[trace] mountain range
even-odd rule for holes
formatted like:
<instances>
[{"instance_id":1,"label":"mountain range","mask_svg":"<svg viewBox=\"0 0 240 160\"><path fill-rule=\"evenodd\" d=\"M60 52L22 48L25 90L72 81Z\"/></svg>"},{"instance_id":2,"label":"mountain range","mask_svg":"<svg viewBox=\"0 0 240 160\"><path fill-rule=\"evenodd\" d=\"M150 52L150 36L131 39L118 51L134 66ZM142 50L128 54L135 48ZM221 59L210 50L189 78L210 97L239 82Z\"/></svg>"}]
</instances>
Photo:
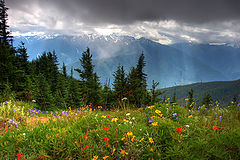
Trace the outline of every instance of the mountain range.
<instances>
[{"instance_id":1,"label":"mountain range","mask_svg":"<svg viewBox=\"0 0 240 160\"><path fill-rule=\"evenodd\" d=\"M93 57L93 63L95 66L95 70L100 78L101 83L104 83L110 79L111 84L113 80L112 72L116 71L118 64L123 65L128 73L129 68L136 65L139 55L143 52L145 56L146 66L144 70L148 77L147 83L149 88L151 87L152 80L160 82L159 88L163 88L178 85L190 84L198 82L221 81L228 81L235 80L240 78L240 48L227 45L196 44L194 43L181 43L169 45L164 45L145 38L141 38L137 39L133 37L127 36L110 35L108 36L84 35L80 36L63 36L56 35L52 36L36 36L14 37L14 45L18 46L21 41L24 42L27 49L30 60L34 59L39 55L45 51L51 51L55 50L59 61L59 67L64 62L67 66L68 71L72 68L80 68L80 61L81 55L88 46ZM79 78L78 74L74 73L74 78Z\"/></svg>"}]
</instances>

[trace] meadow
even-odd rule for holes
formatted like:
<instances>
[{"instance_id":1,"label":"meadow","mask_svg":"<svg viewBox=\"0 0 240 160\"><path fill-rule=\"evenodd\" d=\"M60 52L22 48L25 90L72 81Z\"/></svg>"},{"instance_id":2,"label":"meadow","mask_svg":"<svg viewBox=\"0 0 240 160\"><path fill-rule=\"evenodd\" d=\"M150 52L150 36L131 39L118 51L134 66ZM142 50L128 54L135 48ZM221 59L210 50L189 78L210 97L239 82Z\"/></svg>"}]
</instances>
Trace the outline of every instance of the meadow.
<instances>
[{"instance_id":1,"label":"meadow","mask_svg":"<svg viewBox=\"0 0 240 160\"><path fill-rule=\"evenodd\" d=\"M101 106L94 108L88 105L82 105L74 109L70 107L64 110L42 111L37 109L38 105L33 102L29 103L18 101L8 101L1 103L0 110L0 158L5 160L12 159L32 160L39 159L64 159L68 160L73 159L137 159L228 159L239 159L240 155L240 104L224 108L220 108L218 103L208 106L192 106L192 108L171 104L169 99L164 102L158 103L152 106L148 106L140 108L132 108L123 102L123 106L115 109L106 109Z\"/></svg>"}]
</instances>

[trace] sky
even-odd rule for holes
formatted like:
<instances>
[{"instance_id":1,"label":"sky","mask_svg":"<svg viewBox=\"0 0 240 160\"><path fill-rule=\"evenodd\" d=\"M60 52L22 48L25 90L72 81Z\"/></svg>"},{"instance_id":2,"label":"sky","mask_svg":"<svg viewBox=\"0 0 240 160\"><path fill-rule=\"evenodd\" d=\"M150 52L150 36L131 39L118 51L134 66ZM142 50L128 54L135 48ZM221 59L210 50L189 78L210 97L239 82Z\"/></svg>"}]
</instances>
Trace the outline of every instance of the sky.
<instances>
[{"instance_id":1,"label":"sky","mask_svg":"<svg viewBox=\"0 0 240 160\"><path fill-rule=\"evenodd\" d=\"M136 38L144 37L163 44L170 44L182 42L205 43L221 44L228 43L233 44L237 43L240 44L240 0L5 0L8 8L8 23L12 32L13 36L28 35L46 35L50 34L67 35L80 35L85 34L108 35L112 34L132 36Z\"/></svg>"}]
</instances>

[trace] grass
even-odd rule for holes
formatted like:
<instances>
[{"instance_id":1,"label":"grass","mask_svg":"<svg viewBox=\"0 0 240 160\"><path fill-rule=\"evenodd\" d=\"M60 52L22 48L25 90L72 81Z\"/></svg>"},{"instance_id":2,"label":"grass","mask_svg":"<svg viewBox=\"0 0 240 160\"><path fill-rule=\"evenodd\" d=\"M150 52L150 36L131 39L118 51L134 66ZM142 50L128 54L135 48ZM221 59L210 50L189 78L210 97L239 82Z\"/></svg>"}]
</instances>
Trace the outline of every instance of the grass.
<instances>
[{"instance_id":1,"label":"grass","mask_svg":"<svg viewBox=\"0 0 240 160\"><path fill-rule=\"evenodd\" d=\"M17 102L10 102L2 103L0 109L0 120L2 123L0 130L0 159L76 159L229 159L238 159L240 155L240 106L233 106L223 109L214 106L207 108L204 106L195 106L195 109L189 110L187 108L176 105L171 105L168 100L166 103L159 103L152 106L136 109L131 109L127 106L124 110L119 109L115 109L108 111L99 106L97 109L93 109L89 106L82 106L76 109L53 111L40 111L36 109L37 105L33 103Z\"/></svg>"}]
</instances>

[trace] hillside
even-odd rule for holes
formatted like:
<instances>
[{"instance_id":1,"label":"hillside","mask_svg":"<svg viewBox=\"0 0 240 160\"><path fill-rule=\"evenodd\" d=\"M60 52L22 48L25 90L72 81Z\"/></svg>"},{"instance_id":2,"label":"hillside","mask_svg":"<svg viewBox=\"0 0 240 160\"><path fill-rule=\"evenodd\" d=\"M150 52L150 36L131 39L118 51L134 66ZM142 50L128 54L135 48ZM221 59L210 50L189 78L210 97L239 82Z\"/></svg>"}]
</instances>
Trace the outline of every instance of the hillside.
<instances>
[{"instance_id":1,"label":"hillside","mask_svg":"<svg viewBox=\"0 0 240 160\"><path fill-rule=\"evenodd\" d=\"M185 104L184 99L187 98L188 93L192 87L193 91L194 89L194 97L197 104L200 104L204 95L206 92L210 94L212 97L214 102L217 101L218 101L224 106L229 104L234 96L235 95L239 96L238 97L238 100L240 100L239 95L240 97L240 80L235 80L237 81L221 81L202 83L196 83L188 85L177 86L168 88L161 89L161 90L166 91L161 97L165 97L164 96L168 97L172 97L174 93L175 88L176 90L177 99L180 104Z\"/></svg>"}]
</instances>

